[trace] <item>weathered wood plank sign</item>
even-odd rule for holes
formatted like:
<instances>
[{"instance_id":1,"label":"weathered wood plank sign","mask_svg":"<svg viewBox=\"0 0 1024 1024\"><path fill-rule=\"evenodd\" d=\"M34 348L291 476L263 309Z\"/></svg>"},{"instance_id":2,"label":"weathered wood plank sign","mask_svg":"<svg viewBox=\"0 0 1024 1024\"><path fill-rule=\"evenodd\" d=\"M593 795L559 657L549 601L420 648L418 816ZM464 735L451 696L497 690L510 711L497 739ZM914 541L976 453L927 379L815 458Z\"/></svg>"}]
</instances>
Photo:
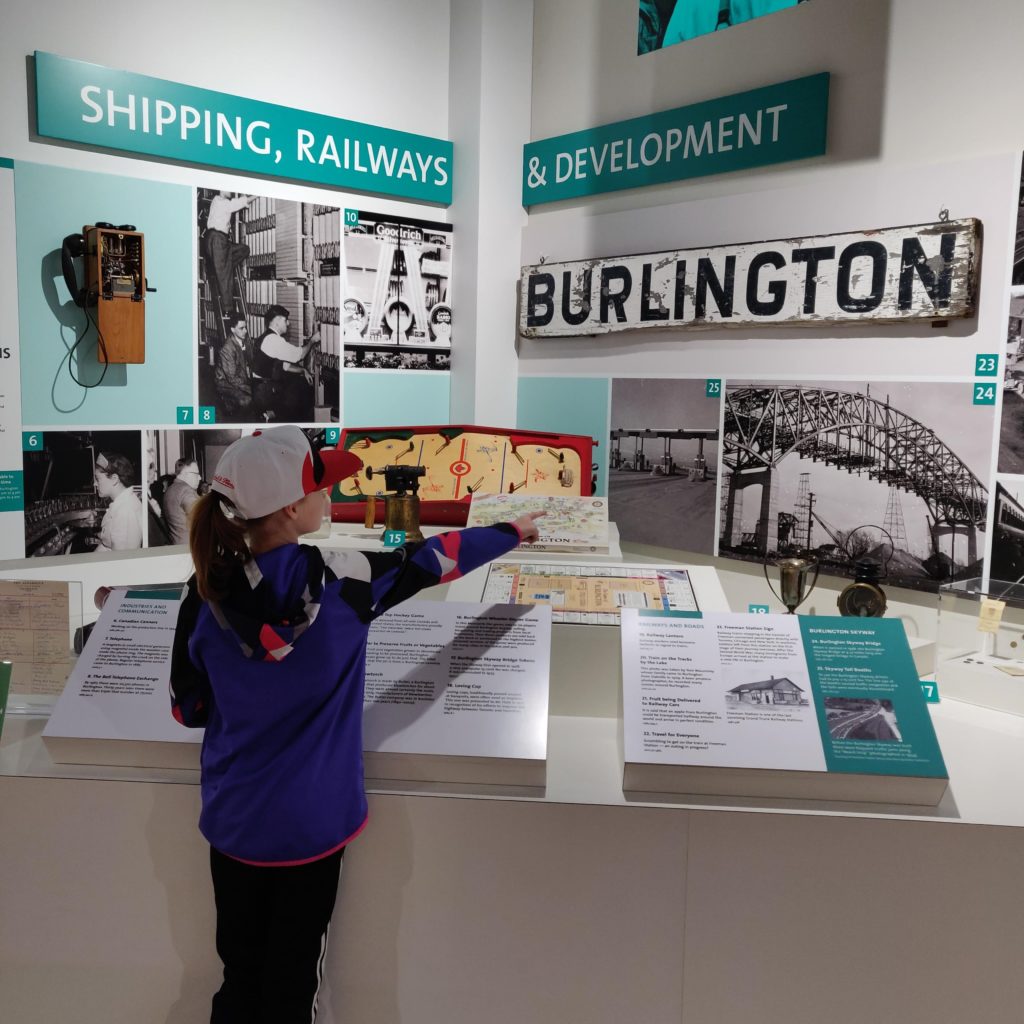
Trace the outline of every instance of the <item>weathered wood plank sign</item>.
<instances>
[{"instance_id":1,"label":"weathered wood plank sign","mask_svg":"<svg viewBox=\"0 0 1024 1024\"><path fill-rule=\"evenodd\" d=\"M691 328L761 324L806 325L944 320L974 315L981 241L981 224L975 218L835 235L737 244L700 249L526 266L521 273L520 333L528 337L580 336L643 328Z\"/></svg>"}]
</instances>

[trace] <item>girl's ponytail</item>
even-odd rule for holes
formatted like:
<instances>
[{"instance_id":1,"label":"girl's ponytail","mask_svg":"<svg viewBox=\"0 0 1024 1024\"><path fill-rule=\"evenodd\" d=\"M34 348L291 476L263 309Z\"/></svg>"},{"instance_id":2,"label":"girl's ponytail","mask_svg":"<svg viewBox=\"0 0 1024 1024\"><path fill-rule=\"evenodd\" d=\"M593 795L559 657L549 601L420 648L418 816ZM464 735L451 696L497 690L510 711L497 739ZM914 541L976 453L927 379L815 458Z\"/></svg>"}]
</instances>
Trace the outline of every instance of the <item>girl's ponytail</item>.
<instances>
[{"instance_id":1,"label":"girl's ponytail","mask_svg":"<svg viewBox=\"0 0 1024 1024\"><path fill-rule=\"evenodd\" d=\"M199 596L206 601L222 599L227 594L232 576L237 568L245 564L252 556L245 537L249 524L240 517L229 517L220 504L227 500L211 490L199 498L193 506L190 515L189 540Z\"/></svg>"}]
</instances>

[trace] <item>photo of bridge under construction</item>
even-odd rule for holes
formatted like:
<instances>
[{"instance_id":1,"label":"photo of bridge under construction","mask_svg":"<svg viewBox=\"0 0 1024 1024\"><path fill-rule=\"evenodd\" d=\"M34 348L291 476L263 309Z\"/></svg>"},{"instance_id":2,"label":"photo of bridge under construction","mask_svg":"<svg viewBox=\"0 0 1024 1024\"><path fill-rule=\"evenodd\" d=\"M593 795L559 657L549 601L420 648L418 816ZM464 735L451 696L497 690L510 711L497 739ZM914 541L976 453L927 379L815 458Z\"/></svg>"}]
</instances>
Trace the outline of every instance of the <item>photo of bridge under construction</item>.
<instances>
[{"instance_id":1,"label":"photo of bridge under construction","mask_svg":"<svg viewBox=\"0 0 1024 1024\"><path fill-rule=\"evenodd\" d=\"M715 537L715 501L719 444L720 398L707 396L706 380L680 379L616 378L612 380L609 449L609 518L617 524L622 541L713 554Z\"/></svg>"},{"instance_id":2,"label":"photo of bridge under construction","mask_svg":"<svg viewBox=\"0 0 1024 1024\"><path fill-rule=\"evenodd\" d=\"M959 383L903 382L729 382L725 390L718 555L760 562L787 555L810 554L827 574L849 576L857 559L871 559L881 565L884 583L913 589L936 590L942 582L981 575L988 499L986 483L992 456L993 407L972 405L971 386Z\"/></svg>"}]
</instances>

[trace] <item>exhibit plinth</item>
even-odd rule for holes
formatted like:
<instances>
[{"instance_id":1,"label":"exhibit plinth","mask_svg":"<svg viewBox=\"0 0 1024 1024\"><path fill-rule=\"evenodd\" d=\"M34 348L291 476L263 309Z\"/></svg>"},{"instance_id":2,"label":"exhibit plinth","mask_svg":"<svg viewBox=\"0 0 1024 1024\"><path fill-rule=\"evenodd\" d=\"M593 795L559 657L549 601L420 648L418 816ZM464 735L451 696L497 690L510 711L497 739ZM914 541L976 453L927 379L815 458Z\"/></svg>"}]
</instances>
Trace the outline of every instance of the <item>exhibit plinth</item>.
<instances>
[{"instance_id":1,"label":"exhibit plinth","mask_svg":"<svg viewBox=\"0 0 1024 1024\"><path fill-rule=\"evenodd\" d=\"M891 620L779 615L731 615L675 616L623 610L622 621L624 791L793 799L820 799L937 805L947 790L948 776L901 623Z\"/></svg>"}]
</instances>

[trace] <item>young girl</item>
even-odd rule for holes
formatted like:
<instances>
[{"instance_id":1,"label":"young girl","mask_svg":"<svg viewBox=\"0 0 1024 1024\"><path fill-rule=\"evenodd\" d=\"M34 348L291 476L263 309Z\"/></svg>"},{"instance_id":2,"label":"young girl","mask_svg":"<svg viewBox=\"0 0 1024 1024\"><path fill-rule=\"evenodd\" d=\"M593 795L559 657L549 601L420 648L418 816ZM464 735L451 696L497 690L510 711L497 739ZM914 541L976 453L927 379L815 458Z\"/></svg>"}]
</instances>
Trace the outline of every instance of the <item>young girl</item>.
<instances>
[{"instance_id":1,"label":"young girl","mask_svg":"<svg viewBox=\"0 0 1024 1024\"><path fill-rule=\"evenodd\" d=\"M209 492L194 507L189 538L196 572L188 584L176 632L171 678L173 714L183 725L203 727L200 830L211 845L211 865L217 912L216 946L224 964L224 981L213 1001L212 1023L313 1021L344 848L366 825L367 805L363 784L361 722L367 633L372 619L427 586L447 582L538 536L533 514L507 524L450 532L391 551L328 553L296 541L319 526L330 486L360 469L361 460L347 451L314 451L299 427L282 426L239 439L222 455Z\"/></svg>"}]
</instances>

